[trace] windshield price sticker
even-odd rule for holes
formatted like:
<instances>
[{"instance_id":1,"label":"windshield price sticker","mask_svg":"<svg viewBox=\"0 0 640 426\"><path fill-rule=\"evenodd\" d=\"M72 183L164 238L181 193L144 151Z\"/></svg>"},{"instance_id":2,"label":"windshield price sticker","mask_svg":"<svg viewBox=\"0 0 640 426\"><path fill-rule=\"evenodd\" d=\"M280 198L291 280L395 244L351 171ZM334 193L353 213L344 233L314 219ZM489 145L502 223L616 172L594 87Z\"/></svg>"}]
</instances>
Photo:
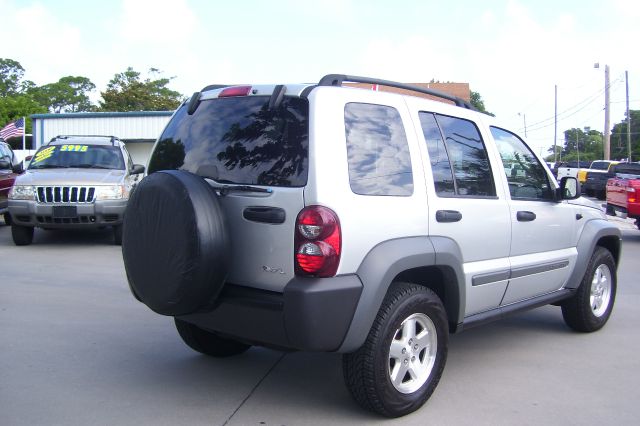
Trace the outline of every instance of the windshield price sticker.
<instances>
[{"instance_id":1,"label":"windshield price sticker","mask_svg":"<svg viewBox=\"0 0 640 426\"><path fill-rule=\"evenodd\" d=\"M53 154L55 152L56 146L51 146L53 147L48 147L44 149L37 153L35 157L33 158L32 163L37 163L46 159L50 158Z\"/></svg>"},{"instance_id":2,"label":"windshield price sticker","mask_svg":"<svg viewBox=\"0 0 640 426\"><path fill-rule=\"evenodd\" d=\"M64 152L85 152L89 149L87 145L62 145L61 147L61 151Z\"/></svg>"}]
</instances>

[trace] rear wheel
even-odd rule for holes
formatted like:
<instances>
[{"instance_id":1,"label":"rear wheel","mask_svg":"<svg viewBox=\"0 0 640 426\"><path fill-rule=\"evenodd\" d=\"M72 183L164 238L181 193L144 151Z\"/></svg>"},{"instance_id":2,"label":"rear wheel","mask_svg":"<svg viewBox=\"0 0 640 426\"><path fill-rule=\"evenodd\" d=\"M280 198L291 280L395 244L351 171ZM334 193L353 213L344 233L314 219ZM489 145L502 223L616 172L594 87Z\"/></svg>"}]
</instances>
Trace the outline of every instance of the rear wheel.
<instances>
[{"instance_id":1,"label":"rear wheel","mask_svg":"<svg viewBox=\"0 0 640 426\"><path fill-rule=\"evenodd\" d=\"M610 317L614 304L617 286L615 261L611 253L603 247L597 247L590 260L584 277L576 293L573 297L562 304L562 314L567 325L578 332L592 332L598 330L604 326Z\"/></svg>"},{"instance_id":2,"label":"rear wheel","mask_svg":"<svg viewBox=\"0 0 640 426\"><path fill-rule=\"evenodd\" d=\"M434 391L442 374L446 362L448 343L448 324L445 311L441 301L435 293L428 289L418 285L399 282L392 284L384 300L364 345L356 351L343 356L343 372L346 385L356 401L365 408L388 417L399 417L415 411L422 406Z\"/></svg>"},{"instance_id":3,"label":"rear wheel","mask_svg":"<svg viewBox=\"0 0 640 426\"><path fill-rule=\"evenodd\" d=\"M29 245L33 242L34 229L33 227L29 227L12 224L11 226L12 236L15 245L20 246Z\"/></svg>"},{"instance_id":4,"label":"rear wheel","mask_svg":"<svg viewBox=\"0 0 640 426\"><path fill-rule=\"evenodd\" d=\"M201 328L193 324L175 318L175 323L178 333L186 344L195 351L214 357L227 357L240 354L248 350L251 346L237 341L221 337L215 333Z\"/></svg>"}]
</instances>

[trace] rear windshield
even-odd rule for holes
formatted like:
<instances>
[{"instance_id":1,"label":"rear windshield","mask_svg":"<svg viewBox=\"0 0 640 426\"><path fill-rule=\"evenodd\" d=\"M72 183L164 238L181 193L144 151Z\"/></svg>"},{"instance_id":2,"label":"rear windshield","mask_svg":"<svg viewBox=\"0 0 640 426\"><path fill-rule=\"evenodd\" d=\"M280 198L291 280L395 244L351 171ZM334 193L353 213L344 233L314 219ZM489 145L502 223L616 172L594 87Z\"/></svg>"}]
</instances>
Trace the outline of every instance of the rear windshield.
<instances>
[{"instance_id":1,"label":"rear windshield","mask_svg":"<svg viewBox=\"0 0 640 426\"><path fill-rule=\"evenodd\" d=\"M62 168L84 168L107 169L115 169L122 170L125 168L123 156L118 146L95 145L85 144L75 144L53 145L43 147L34 155L29 167L29 169Z\"/></svg>"},{"instance_id":2,"label":"rear windshield","mask_svg":"<svg viewBox=\"0 0 640 426\"><path fill-rule=\"evenodd\" d=\"M149 173L166 169L176 169L183 170L224 183L295 187L306 185L308 169L308 100L295 97L285 97L280 106L269 109L269 96L250 96L214 99L202 101L192 116L188 114L186 105L180 108L159 139L149 162Z\"/></svg>"},{"instance_id":3,"label":"rear windshield","mask_svg":"<svg viewBox=\"0 0 640 426\"><path fill-rule=\"evenodd\" d=\"M640 176L640 164L627 163L623 164L619 164L615 166L614 171L618 176L623 175L627 175L635 177Z\"/></svg>"},{"instance_id":4,"label":"rear windshield","mask_svg":"<svg viewBox=\"0 0 640 426\"><path fill-rule=\"evenodd\" d=\"M606 162L602 162L596 161L591 164L590 168L596 170L608 170L609 166L612 163Z\"/></svg>"}]
</instances>

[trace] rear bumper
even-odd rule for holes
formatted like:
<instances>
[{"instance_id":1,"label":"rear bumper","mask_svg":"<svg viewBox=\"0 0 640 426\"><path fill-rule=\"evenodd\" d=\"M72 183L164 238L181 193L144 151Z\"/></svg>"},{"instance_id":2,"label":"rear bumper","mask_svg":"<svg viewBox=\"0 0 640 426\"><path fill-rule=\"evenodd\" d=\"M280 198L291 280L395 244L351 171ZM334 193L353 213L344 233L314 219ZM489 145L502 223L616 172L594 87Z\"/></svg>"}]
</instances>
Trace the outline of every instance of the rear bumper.
<instances>
[{"instance_id":1,"label":"rear bumper","mask_svg":"<svg viewBox=\"0 0 640 426\"><path fill-rule=\"evenodd\" d=\"M586 182L581 185L582 189L584 190L605 191L606 189L606 181L588 180Z\"/></svg>"},{"instance_id":2,"label":"rear bumper","mask_svg":"<svg viewBox=\"0 0 640 426\"><path fill-rule=\"evenodd\" d=\"M354 315L362 290L362 284L356 274L331 278L294 278L286 286L283 293L272 292L241 286L226 284L214 307L211 311L186 315L177 318L230 337L250 343L281 348L309 351L336 351L344 340Z\"/></svg>"},{"instance_id":3,"label":"rear bumper","mask_svg":"<svg viewBox=\"0 0 640 426\"><path fill-rule=\"evenodd\" d=\"M67 203L63 206L72 206L76 207L77 213L77 217L56 218L53 214L53 208L58 205L48 204L43 204L27 200L9 200L9 210L16 225L53 228L88 227L96 227L118 225L122 223L127 200L114 200L96 201L95 203L79 204Z\"/></svg>"},{"instance_id":4,"label":"rear bumper","mask_svg":"<svg viewBox=\"0 0 640 426\"><path fill-rule=\"evenodd\" d=\"M609 203L608 202L607 206L620 213L627 216L629 218L640 219L640 204L631 204L626 207L621 206Z\"/></svg>"}]
</instances>

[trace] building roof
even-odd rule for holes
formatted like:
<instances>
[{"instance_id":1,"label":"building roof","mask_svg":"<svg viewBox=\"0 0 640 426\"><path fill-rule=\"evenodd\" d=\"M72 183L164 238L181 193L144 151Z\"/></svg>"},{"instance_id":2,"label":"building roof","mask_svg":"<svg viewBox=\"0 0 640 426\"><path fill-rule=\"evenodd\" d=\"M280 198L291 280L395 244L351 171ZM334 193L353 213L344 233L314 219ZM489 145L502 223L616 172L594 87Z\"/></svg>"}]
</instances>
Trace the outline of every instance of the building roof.
<instances>
[{"instance_id":1,"label":"building roof","mask_svg":"<svg viewBox=\"0 0 640 426\"><path fill-rule=\"evenodd\" d=\"M34 114L30 116L33 119L44 119L51 118L56 119L79 118L109 118L144 117L171 116L174 111L133 111L131 112L88 112L66 113L56 113Z\"/></svg>"}]
</instances>

